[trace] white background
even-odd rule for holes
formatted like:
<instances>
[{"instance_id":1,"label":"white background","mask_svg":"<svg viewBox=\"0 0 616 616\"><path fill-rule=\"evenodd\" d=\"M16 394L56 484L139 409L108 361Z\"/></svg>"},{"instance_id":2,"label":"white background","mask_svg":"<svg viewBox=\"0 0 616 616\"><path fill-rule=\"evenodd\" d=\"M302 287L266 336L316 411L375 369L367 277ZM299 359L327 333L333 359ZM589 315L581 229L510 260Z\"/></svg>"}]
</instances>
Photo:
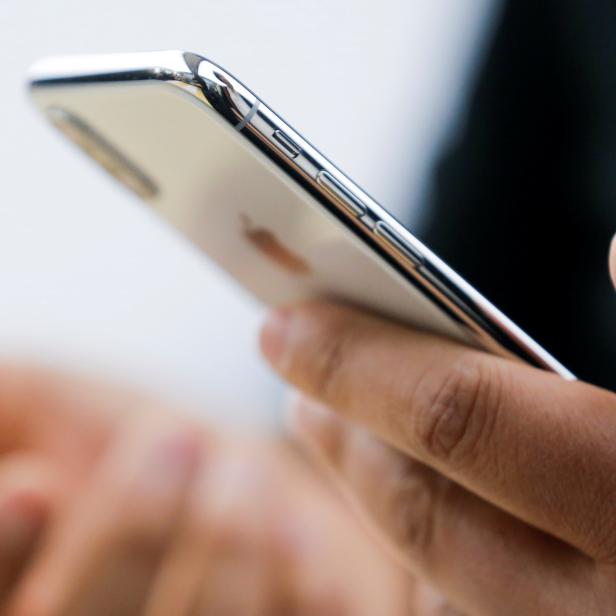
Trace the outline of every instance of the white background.
<instances>
[{"instance_id":1,"label":"white background","mask_svg":"<svg viewBox=\"0 0 616 616\"><path fill-rule=\"evenodd\" d=\"M184 401L209 415L245 421L272 421L279 405L280 386L258 359L255 336L263 312L195 252L60 139L31 108L24 85L27 66L39 57L59 53L111 52L177 48L207 55L236 75L388 208L409 218L419 200L432 157L463 98L473 60L487 34L493 0L302 0L173 0L0 0L0 58L3 74L0 89L0 355L27 356L112 375Z\"/></svg>"}]
</instances>

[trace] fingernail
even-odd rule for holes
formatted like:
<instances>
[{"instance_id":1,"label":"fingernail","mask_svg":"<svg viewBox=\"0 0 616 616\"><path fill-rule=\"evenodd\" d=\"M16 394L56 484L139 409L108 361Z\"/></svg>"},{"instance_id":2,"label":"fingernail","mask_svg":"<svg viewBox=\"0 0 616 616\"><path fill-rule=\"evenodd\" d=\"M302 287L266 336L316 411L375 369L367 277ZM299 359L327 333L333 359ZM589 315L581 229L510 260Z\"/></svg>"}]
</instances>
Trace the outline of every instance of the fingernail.
<instances>
[{"instance_id":1,"label":"fingernail","mask_svg":"<svg viewBox=\"0 0 616 616\"><path fill-rule=\"evenodd\" d=\"M278 309L270 313L261 331L261 347L262 351L265 356L273 366L277 367L281 365L284 357L287 344L290 323L291 317L289 309Z\"/></svg>"},{"instance_id":2,"label":"fingernail","mask_svg":"<svg viewBox=\"0 0 616 616\"><path fill-rule=\"evenodd\" d=\"M40 495L25 490L16 492L5 500L0 506L0 554L5 556L11 553L18 552L26 548L35 538L42 529L47 513L47 509Z\"/></svg>"}]
</instances>

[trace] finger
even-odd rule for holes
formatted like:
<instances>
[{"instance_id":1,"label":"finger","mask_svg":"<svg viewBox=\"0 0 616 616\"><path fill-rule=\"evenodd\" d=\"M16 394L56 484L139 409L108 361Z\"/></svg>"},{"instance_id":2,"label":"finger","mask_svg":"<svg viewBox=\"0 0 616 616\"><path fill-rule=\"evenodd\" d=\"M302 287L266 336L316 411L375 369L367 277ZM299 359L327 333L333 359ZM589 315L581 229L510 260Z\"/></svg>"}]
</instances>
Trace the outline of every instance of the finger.
<instances>
[{"instance_id":1,"label":"finger","mask_svg":"<svg viewBox=\"0 0 616 616\"><path fill-rule=\"evenodd\" d=\"M277 479L273 486L274 501L270 518L270 531L268 541L275 565L275 602L269 613L286 614L336 616L370 616L379 613L395 616L409 613L411 593L408 573L392 560L372 538L346 506L314 470L294 452L288 450L285 455L271 459L272 475Z\"/></svg>"},{"instance_id":2,"label":"finger","mask_svg":"<svg viewBox=\"0 0 616 616\"><path fill-rule=\"evenodd\" d=\"M442 591L452 603L464 613L481 614L548 614L559 601L571 607L571 614L581 613L589 607L588 578L595 564L575 550L547 536L483 501L437 473L378 440L365 430L338 418L322 406L304 400L294 408L292 425L296 435L323 459L376 525L395 555L420 576L426 577ZM426 611L446 609L426 593L414 598ZM503 605L503 597L508 597L507 605Z\"/></svg>"},{"instance_id":3,"label":"finger","mask_svg":"<svg viewBox=\"0 0 616 616\"><path fill-rule=\"evenodd\" d=\"M15 455L3 458L0 464L0 604L4 605L24 567L30 558L41 535L53 507L54 499L53 491L55 482L49 465L36 458Z\"/></svg>"},{"instance_id":4,"label":"finger","mask_svg":"<svg viewBox=\"0 0 616 616\"><path fill-rule=\"evenodd\" d=\"M193 511L199 533L194 533L192 544L202 555L198 569L203 589L189 616L223 614L277 615L302 614L370 616L379 612L396 616L409 612L401 608L408 594L407 577L363 532L339 501L295 453L277 443L235 439L221 446L223 452L210 455L206 479L200 483Z\"/></svg>"},{"instance_id":5,"label":"finger","mask_svg":"<svg viewBox=\"0 0 616 616\"><path fill-rule=\"evenodd\" d=\"M237 445L229 447L212 465L208 479L202 486L201 499L201 517L205 526L207 558L202 592L195 613L204 616L224 616L231 613L240 616L257 616L270 614L273 571L274 565L268 538L273 510L271 478L252 444L238 449Z\"/></svg>"},{"instance_id":6,"label":"finger","mask_svg":"<svg viewBox=\"0 0 616 616\"><path fill-rule=\"evenodd\" d=\"M616 395L584 384L566 381L554 375L490 355L350 309L331 305L310 304L277 312L267 324L262 335L263 351L282 376L305 392L368 427L380 437L510 513L569 542L594 557L608 562L616 558L616 539L613 522L613 496L616 492Z\"/></svg>"},{"instance_id":7,"label":"finger","mask_svg":"<svg viewBox=\"0 0 616 616\"><path fill-rule=\"evenodd\" d=\"M166 616L171 613L181 616L232 614L239 616L256 616L267 613L264 603L269 581L266 574L266 547L262 536L265 512L269 508L266 496L259 488L259 472L253 468L255 461L251 459L243 461L247 456L244 450L240 456L233 446L210 443L206 462L195 481L187 501L182 524L173 547L157 576L145 613L149 616Z\"/></svg>"},{"instance_id":8,"label":"finger","mask_svg":"<svg viewBox=\"0 0 616 616\"><path fill-rule=\"evenodd\" d=\"M58 523L17 593L11 614L24 615L66 616L76 614L113 614L118 616L141 613L145 597L181 509L184 494L190 482L200 456L200 439L190 426L177 425L177 421L137 422L123 433L103 460L90 485L73 506L62 512Z\"/></svg>"}]
</instances>

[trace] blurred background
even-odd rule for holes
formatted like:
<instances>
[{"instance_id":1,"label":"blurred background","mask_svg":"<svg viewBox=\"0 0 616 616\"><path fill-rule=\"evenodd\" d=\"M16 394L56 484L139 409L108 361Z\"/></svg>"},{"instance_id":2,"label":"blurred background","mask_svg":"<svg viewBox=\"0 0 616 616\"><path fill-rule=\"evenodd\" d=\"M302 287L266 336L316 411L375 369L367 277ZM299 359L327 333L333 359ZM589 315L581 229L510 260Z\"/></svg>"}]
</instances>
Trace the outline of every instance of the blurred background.
<instances>
[{"instance_id":1,"label":"blurred background","mask_svg":"<svg viewBox=\"0 0 616 616\"><path fill-rule=\"evenodd\" d=\"M430 166L465 102L476 60L488 43L500 3L495 0L387 0L376 3L363 0L187 0L172 3L159 0L29 0L1 0L0 5L0 55L3 65L0 129L0 351L3 355L35 358L110 375L184 401L210 415L233 420L266 423L275 422L283 390L257 356L256 335L263 311L203 258L60 138L31 106L25 86L28 66L42 56L63 53L112 52L178 48L206 55L235 74L386 207L409 221L419 220Z\"/></svg>"}]
</instances>

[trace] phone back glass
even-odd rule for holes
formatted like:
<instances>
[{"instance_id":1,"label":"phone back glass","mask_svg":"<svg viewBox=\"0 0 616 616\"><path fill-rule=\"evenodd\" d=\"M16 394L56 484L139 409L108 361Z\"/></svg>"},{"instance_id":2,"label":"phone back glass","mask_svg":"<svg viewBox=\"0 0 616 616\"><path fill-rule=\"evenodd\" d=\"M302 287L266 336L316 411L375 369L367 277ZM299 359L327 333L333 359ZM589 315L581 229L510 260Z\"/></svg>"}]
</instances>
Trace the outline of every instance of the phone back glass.
<instances>
[{"instance_id":1,"label":"phone back glass","mask_svg":"<svg viewBox=\"0 0 616 616\"><path fill-rule=\"evenodd\" d=\"M317 297L336 299L367 308L408 323L473 345L477 344L467 331L386 263L313 198L188 89L172 82L147 80L122 83L93 83L33 88L35 101L65 133L118 177L256 297L267 304L276 305Z\"/></svg>"}]
</instances>

